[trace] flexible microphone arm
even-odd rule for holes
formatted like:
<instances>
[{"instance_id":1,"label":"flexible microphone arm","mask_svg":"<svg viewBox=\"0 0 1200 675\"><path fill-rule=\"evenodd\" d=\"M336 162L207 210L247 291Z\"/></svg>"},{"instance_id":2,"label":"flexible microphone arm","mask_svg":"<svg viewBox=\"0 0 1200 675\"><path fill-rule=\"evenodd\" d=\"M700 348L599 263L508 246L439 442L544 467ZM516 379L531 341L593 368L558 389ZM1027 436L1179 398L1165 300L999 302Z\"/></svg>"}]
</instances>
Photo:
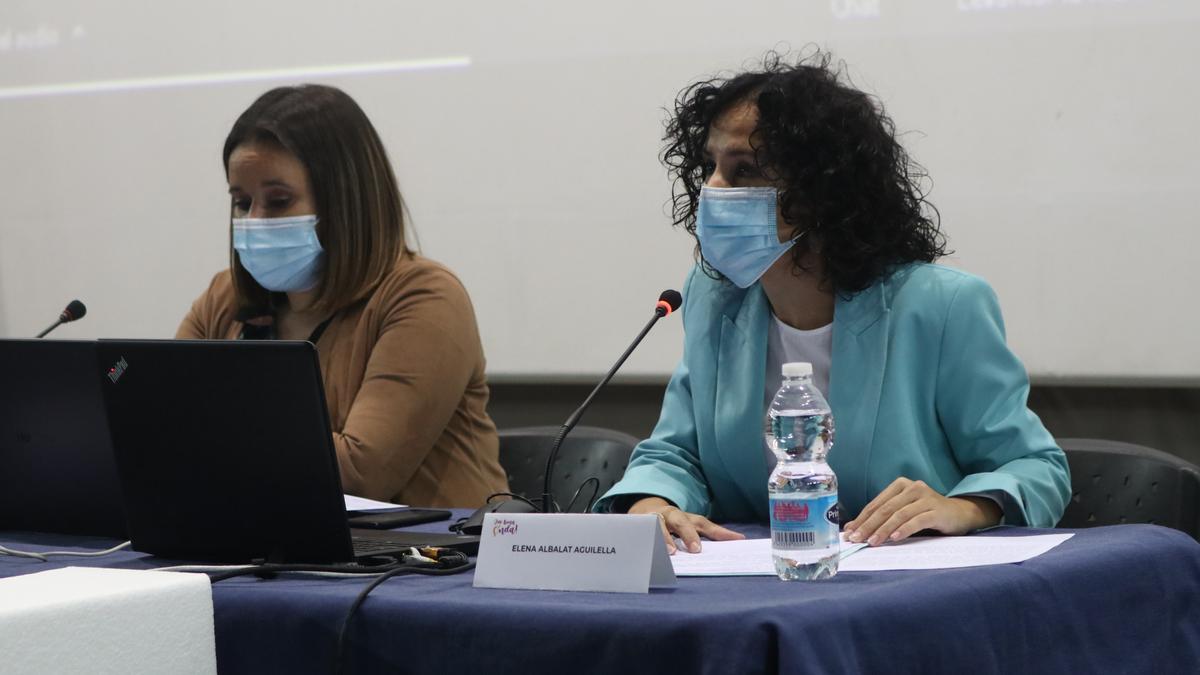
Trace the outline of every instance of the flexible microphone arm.
<instances>
[{"instance_id":1,"label":"flexible microphone arm","mask_svg":"<svg viewBox=\"0 0 1200 675\"><path fill-rule=\"evenodd\" d=\"M579 421L598 393L611 379L658 320L674 311L681 303L681 297L677 291L666 291L661 295L652 317L617 361L584 401L568 418L561 428L555 439L547 460L542 497L542 513L551 513L554 504L551 492L552 471L562 442Z\"/></svg>"},{"instance_id":2,"label":"flexible microphone arm","mask_svg":"<svg viewBox=\"0 0 1200 675\"><path fill-rule=\"evenodd\" d=\"M42 338L60 325L82 318L86 313L86 307L80 300L73 300L68 305L60 314L56 322L38 334L36 338Z\"/></svg>"}]
</instances>

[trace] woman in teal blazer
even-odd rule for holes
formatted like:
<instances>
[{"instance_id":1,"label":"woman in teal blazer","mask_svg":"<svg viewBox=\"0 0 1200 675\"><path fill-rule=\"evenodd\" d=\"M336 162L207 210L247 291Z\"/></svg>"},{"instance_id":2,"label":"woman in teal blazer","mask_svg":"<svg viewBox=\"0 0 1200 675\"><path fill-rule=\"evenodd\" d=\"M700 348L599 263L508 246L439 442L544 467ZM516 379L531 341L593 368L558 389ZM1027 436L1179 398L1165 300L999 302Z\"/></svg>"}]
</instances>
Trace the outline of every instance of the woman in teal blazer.
<instances>
[{"instance_id":1,"label":"woman in teal blazer","mask_svg":"<svg viewBox=\"0 0 1200 675\"><path fill-rule=\"evenodd\" d=\"M920 172L895 140L891 122L872 99L842 83L823 53L793 66L769 57L762 71L694 84L679 97L664 156L676 179L676 221L697 236L701 261L683 288L684 356L668 385L659 422L650 438L638 444L624 477L597 504L597 510L657 513L670 547L675 534L694 552L701 534L716 539L740 537L712 521L767 521L769 469L763 439L764 390L768 368L768 334L773 316L796 329L815 329L833 322L827 392L837 430L828 460L838 477L843 511L855 518L844 525L850 539L875 544L899 540L925 528L956 535L999 523L1051 527L1060 519L1070 492L1065 456L1027 405L1028 381L1023 365L1007 347L997 296L981 278L930 263L944 253L944 240L919 187Z\"/></svg>"}]
</instances>

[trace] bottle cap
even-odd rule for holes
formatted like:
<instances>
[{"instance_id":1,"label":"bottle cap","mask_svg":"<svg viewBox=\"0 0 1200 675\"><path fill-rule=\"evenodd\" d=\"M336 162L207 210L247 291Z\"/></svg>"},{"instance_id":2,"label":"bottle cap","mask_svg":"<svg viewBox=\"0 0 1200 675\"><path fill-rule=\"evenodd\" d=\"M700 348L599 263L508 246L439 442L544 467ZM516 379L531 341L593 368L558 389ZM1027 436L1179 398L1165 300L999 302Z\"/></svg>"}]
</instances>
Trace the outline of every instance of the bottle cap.
<instances>
[{"instance_id":1,"label":"bottle cap","mask_svg":"<svg viewBox=\"0 0 1200 675\"><path fill-rule=\"evenodd\" d=\"M791 362L782 365L782 375L785 377L791 377L812 376L812 367L811 363L805 362Z\"/></svg>"}]
</instances>

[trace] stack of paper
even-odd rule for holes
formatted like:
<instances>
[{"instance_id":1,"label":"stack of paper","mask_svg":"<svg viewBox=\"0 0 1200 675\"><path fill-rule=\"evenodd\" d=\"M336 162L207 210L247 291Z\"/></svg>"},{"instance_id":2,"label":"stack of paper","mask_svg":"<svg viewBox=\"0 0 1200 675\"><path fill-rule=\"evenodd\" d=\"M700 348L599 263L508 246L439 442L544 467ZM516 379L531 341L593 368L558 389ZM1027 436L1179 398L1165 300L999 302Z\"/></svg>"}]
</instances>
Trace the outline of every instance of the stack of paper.
<instances>
[{"instance_id":1,"label":"stack of paper","mask_svg":"<svg viewBox=\"0 0 1200 675\"><path fill-rule=\"evenodd\" d=\"M845 572L956 568L1021 562L1045 553L1074 535L1065 533L1044 535L1010 536L914 537L898 543L874 547L858 544L843 543L837 571ZM769 538L731 541L703 541L701 553L691 554L682 549L671 558L677 576L720 576L775 575Z\"/></svg>"}]
</instances>

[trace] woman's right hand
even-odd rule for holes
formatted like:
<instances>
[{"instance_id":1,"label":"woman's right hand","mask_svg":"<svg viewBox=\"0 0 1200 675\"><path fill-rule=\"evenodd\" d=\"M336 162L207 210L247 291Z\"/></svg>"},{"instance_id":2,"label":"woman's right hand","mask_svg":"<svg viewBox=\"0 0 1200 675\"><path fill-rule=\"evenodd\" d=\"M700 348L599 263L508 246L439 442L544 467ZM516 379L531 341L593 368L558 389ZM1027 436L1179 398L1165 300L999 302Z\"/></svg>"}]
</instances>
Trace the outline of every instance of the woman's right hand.
<instances>
[{"instance_id":1,"label":"woman's right hand","mask_svg":"<svg viewBox=\"0 0 1200 675\"><path fill-rule=\"evenodd\" d=\"M675 536L680 539L688 552L697 553L701 551L700 534L711 540L728 540L745 539L744 535L715 524L703 516L682 511L661 497L645 497L634 503L627 512L631 514L654 514L658 516L663 535L669 554L676 554Z\"/></svg>"}]
</instances>

